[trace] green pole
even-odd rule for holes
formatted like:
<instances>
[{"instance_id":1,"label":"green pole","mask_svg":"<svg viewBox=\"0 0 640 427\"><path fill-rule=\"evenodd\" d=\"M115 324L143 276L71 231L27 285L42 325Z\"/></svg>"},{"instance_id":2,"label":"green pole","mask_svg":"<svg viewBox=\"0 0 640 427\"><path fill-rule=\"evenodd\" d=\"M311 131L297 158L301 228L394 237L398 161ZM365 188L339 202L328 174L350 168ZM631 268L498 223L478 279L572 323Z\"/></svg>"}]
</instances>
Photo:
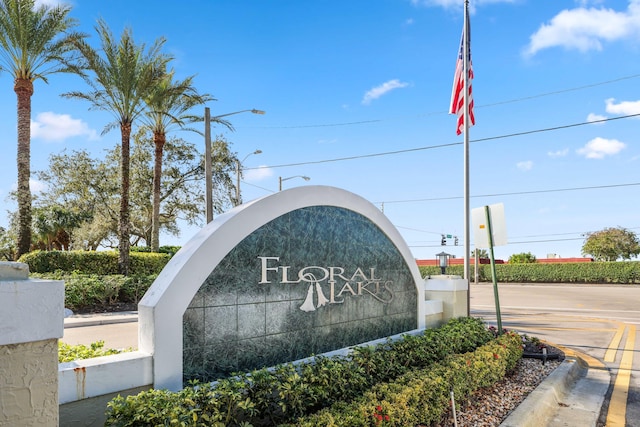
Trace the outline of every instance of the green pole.
<instances>
[{"instance_id":1,"label":"green pole","mask_svg":"<svg viewBox=\"0 0 640 427\"><path fill-rule=\"evenodd\" d=\"M496 313L497 322L498 334L501 335L503 330L502 325L501 314L500 309L498 288L496 276L495 261L493 247L494 246L493 241L491 218L489 206L485 206L485 214L487 225L490 259L492 277L494 293Z\"/></svg>"}]
</instances>

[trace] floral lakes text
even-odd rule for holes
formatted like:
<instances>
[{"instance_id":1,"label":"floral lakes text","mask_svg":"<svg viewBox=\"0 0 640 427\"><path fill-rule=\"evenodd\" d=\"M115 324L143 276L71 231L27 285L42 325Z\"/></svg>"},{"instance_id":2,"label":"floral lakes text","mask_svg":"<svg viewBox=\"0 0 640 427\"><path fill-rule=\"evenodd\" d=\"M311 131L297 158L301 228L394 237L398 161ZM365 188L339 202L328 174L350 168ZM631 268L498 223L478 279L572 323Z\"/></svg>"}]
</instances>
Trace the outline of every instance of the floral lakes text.
<instances>
[{"instance_id":1,"label":"floral lakes text","mask_svg":"<svg viewBox=\"0 0 640 427\"><path fill-rule=\"evenodd\" d=\"M275 282L282 284L293 284L304 283L309 285L306 298L300 309L304 311L312 311L327 304L340 304L344 302L344 298L349 297L370 296L382 303L390 303L394 296L392 286L394 282L376 277L375 268L370 268L368 274L361 268L357 268L350 274L346 273L344 267L330 266L326 267L316 266L308 266L301 269L296 273L291 272L291 266L279 265L280 257L258 257L261 261L261 279L258 284L269 284ZM329 298L325 297L323 289L328 286ZM316 296L314 303L314 293Z\"/></svg>"}]
</instances>

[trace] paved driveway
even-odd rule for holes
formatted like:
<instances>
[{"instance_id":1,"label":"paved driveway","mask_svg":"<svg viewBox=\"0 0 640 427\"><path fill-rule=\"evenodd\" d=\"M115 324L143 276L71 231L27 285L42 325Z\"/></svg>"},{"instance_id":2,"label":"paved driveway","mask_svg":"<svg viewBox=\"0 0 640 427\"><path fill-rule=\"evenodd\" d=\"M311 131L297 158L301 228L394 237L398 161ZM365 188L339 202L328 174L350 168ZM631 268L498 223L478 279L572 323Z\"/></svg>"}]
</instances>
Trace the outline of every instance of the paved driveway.
<instances>
[{"instance_id":1,"label":"paved driveway","mask_svg":"<svg viewBox=\"0 0 640 427\"><path fill-rule=\"evenodd\" d=\"M611 372L612 381L601 418L602 425L640 427L640 359L637 355L640 349L637 330L640 324L640 286L574 285L557 285L499 284L498 289L500 309L503 327L531 335L581 352L593 358L593 364L601 363ZM494 290L491 284L470 285L471 315L482 317L492 323L496 323Z\"/></svg>"}]
</instances>

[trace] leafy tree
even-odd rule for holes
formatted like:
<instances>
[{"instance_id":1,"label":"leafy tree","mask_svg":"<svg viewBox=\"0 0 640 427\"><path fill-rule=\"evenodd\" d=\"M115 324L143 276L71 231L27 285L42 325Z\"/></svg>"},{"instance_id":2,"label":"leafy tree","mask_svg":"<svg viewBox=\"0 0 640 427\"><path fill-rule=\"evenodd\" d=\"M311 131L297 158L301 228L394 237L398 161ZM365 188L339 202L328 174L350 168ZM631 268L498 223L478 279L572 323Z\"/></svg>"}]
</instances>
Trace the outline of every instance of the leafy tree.
<instances>
[{"instance_id":1,"label":"leafy tree","mask_svg":"<svg viewBox=\"0 0 640 427\"><path fill-rule=\"evenodd\" d=\"M586 234L586 239L581 250L583 255L591 255L597 261L615 261L620 258L627 260L636 257L640 254L640 241L635 233L627 229L620 227L615 228L606 228L600 231Z\"/></svg>"},{"instance_id":2,"label":"leafy tree","mask_svg":"<svg viewBox=\"0 0 640 427\"><path fill-rule=\"evenodd\" d=\"M75 249L95 250L111 237L114 241L117 235L118 203L118 164L92 159L86 150L69 152L65 151L50 156L47 169L36 172L37 178L47 185L48 191L41 193L35 202L36 208L41 211L53 211L61 209L71 212L82 217L85 221L80 221L74 229L68 230L71 236L70 248Z\"/></svg>"},{"instance_id":3,"label":"leafy tree","mask_svg":"<svg viewBox=\"0 0 640 427\"><path fill-rule=\"evenodd\" d=\"M488 251L485 249L475 249L476 253L478 259L488 259L489 257Z\"/></svg>"},{"instance_id":4,"label":"leafy tree","mask_svg":"<svg viewBox=\"0 0 640 427\"><path fill-rule=\"evenodd\" d=\"M178 138L171 138L167 140L160 190L159 199L162 208L158 214L158 228L175 235L179 235L178 220L183 220L190 224L201 224L204 202L203 182L204 176L203 161L194 144ZM134 136L135 144L132 159L133 170L132 181L132 204L134 208L132 212L132 234L138 238L131 243L137 245L143 240L147 246L152 246L153 234L153 206L154 178L156 162L156 158L153 154L155 143L148 133L141 131Z\"/></svg>"},{"instance_id":5,"label":"leafy tree","mask_svg":"<svg viewBox=\"0 0 640 427\"><path fill-rule=\"evenodd\" d=\"M236 153L230 152L230 144L223 135L218 135L212 142L212 168L213 198L213 210L218 213L222 213L231 205L235 206L237 202L235 194L236 187L232 177L236 172L236 167L238 160Z\"/></svg>"},{"instance_id":6,"label":"leafy tree","mask_svg":"<svg viewBox=\"0 0 640 427\"><path fill-rule=\"evenodd\" d=\"M38 209L48 210L65 209L78 214L82 213L87 220L70 230L72 248L94 250L100 246L117 247L118 215L118 165L120 161L119 146L107 151L103 160L93 159L83 150L51 155L48 169L37 172L38 179L47 185L48 191L41 194L36 201ZM203 159L195 145L178 138L169 138L166 146L160 198L162 207L159 217L160 229L178 236L178 220L194 225L202 223L204 206L204 174ZM130 220L131 245L151 244L153 176L154 172L153 143L149 133L143 129L133 135ZM220 212L231 205L234 186L232 178L236 157L229 150L229 143L219 136L213 144L214 164L213 177L215 185L214 197L216 209Z\"/></svg>"},{"instance_id":7,"label":"leafy tree","mask_svg":"<svg viewBox=\"0 0 640 427\"><path fill-rule=\"evenodd\" d=\"M35 0L0 0L0 69L9 73L14 78L14 90L17 96L17 165L18 177L17 184L18 220L16 258L29 251L31 244L31 207L32 199L29 183L31 173L30 164L30 144L31 98L34 92L34 81L40 79L47 83L47 76L54 73L70 71L68 65L73 61L74 51L72 43L83 39L83 35L68 31L78 23L68 16L71 9L67 4L53 7L42 4L36 8Z\"/></svg>"},{"instance_id":8,"label":"leafy tree","mask_svg":"<svg viewBox=\"0 0 640 427\"><path fill-rule=\"evenodd\" d=\"M15 236L12 235L11 231L4 228L0 226L0 260L9 261L16 259L16 241Z\"/></svg>"},{"instance_id":9,"label":"leafy tree","mask_svg":"<svg viewBox=\"0 0 640 427\"><path fill-rule=\"evenodd\" d=\"M74 69L90 87L90 92L68 92L64 96L88 101L93 109L103 110L112 113L116 119L105 127L104 133L119 125L121 136L121 151L120 174L121 181L119 223L119 272L127 276L129 270L130 226L129 200L130 194L130 138L134 121L143 114L145 106L144 101L165 76L166 65L171 58L160 51L164 43L164 38L159 38L147 51L144 44L136 45L133 39L131 29L125 28L119 41L115 40L112 33L103 20L98 20L96 28L101 44L100 49L96 50L83 40L77 40L75 44L81 56L82 64Z\"/></svg>"},{"instance_id":10,"label":"leafy tree","mask_svg":"<svg viewBox=\"0 0 640 427\"><path fill-rule=\"evenodd\" d=\"M537 259L536 258L532 253L528 252L527 253L523 253L513 254L509 257L508 262L508 263L512 264L535 263Z\"/></svg>"},{"instance_id":11,"label":"leafy tree","mask_svg":"<svg viewBox=\"0 0 640 427\"><path fill-rule=\"evenodd\" d=\"M145 99L148 109L142 120L153 131L154 153L153 199L151 242L151 250L157 252L159 247L160 215L160 199L163 153L167 132L174 126L186 130L185 126L191 123L202 121L202 118L189 113L195 106L203 104L213 98L206 94L202 95L198 94L192 83L194 76L189 77L181 81L174 81L174 72L171 71L156 85Z\"/></svg>"},{"instance_id":12,"label":"leafy tree","mask_svg":"<svg viewBox=\"0 0 640 427\"><path fill-rule=\"evenodd\" d=\"M37 237L33 245L36 249L47 250L70 250L71 236L72 231L80 226L87 218L88 214L84 212L78 213L56 206L49 209L36 208L33 217L33 228Z\"/></svg>"}]
</instances>

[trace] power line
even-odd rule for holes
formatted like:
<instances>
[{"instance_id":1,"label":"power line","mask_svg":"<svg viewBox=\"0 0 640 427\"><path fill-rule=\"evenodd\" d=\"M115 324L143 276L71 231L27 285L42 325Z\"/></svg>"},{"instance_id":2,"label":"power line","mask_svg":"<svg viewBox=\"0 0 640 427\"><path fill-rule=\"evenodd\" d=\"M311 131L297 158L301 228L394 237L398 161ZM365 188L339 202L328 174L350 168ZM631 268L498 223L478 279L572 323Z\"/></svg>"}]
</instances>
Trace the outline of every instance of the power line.
<instances>
[{"instance_id":1,"label":"power line","mask_svg":"<svg viewBox=\"0 0 640 427\"><path fill-rule=\"evenodd\" d=\"M520 97L488 104L475 105L475 108L488 108L508 104L521 102L560 94L582 90L604 85L615 83L626 80L634 79L640 77L640 74L632 74L634 75L625 76L605 81L593 83L576 87L547 92L535 95ZM417 114L418 115L392 117L349 122L322 124L299 125L277 126L256 126L251 128L266 129L283 129L337 127L346 126L378 123L391 120L396 120L409 117L420 117L438 115L446 115L449 111L442 110L433 112Z\"/></svg>"},{"instance_id":2,"label":"power line","mask_svg":"<svg viewBox=\"0 0 640 427\"><path fill-rule=\"evenodd\" d=\"M576 234L580 234L583 236L581 237L554 239L531 240L517 241L509 241L507 245L540 243L553 242L574 241L581 240L585 240L587 234L592 232L588 231L586 232L564 233L556 233L544 235L524 236L519 237L531 237L558 236ZM409 247L416 248L441 247L441 244L437 243L432 244L434 245L416 245L408 244ZM626 229L636 229L640 228L640 227L632 227ZM420 231L419 229L414 231ZM424 232L431 233L426 231Z\"/></svg>"},{"instance_id":3,"label":"power line","mask_svg":"<svg viewBox=\"0 0 640 427\"><path fill-rule=\"evenodd\" d=\"M480 108L489 107L519 102L554 95L575 91L581 90L604 85L609 84L640 77L640 74L633 74L635 75L626 76L606 81L589 84L572 88L565 89L543 93L541 94L518 98L510 100L502 101L490 104L484 104L480 106Z\"/></svg>"},{"instance_id":4,"label":"power line","mask_svg":"<svg viewBox=\"0 0 640 427\"><path fill-rule=\"evenodd\" d=\"M454 142L428 146L384 152L329 159L284 164L247 168L244 170L253 170L263 168L269 168L273 169L335 162L361 159L375 157L394 155L440 148L450 147L464 144L461 142ZM605 122L636 117L640 117L640 113L620 116L585 122L581 122L565 125L519 132L482 138L470 140L470 142L476 143L527 135L554 131Z\"/></svg>"},{"instance_id":5,"label":"power line","mask_svg":"<svg viewBox=\"0 0 640 427\"><path fill-rule=\"evenodd\" d=\"M553 239L535 240L527 241L508 241L507 246L511 245L520 244L531 244L535 243L556 242L573 241L582 240L585 238L581 237L579 238L575 238ZM423 248L438 247L442 247L441 244L427 245L415 245L407 244L411 248Z\"/></svg>"},{"instance_id":6,"label":"power line","mask_svg":"<svg viewBox=\"0 0 640 427\"><path fill-rule=\"evenodd\" d=\"M499 197L530 194L549 193L555 192L578 191L600 189L621 187L636 186L640 185L640 181L635 183L615 184L595 186L579 187L553 189L537 190L502 193L472 195L471 198L488 197ZM401 200L378 202L373 203L383 203L387 204L396 203L409 203L418 202L439 201L446 200L461 199L463 196L450 196L446 197Z\"/></svg>"}]
</instances>

